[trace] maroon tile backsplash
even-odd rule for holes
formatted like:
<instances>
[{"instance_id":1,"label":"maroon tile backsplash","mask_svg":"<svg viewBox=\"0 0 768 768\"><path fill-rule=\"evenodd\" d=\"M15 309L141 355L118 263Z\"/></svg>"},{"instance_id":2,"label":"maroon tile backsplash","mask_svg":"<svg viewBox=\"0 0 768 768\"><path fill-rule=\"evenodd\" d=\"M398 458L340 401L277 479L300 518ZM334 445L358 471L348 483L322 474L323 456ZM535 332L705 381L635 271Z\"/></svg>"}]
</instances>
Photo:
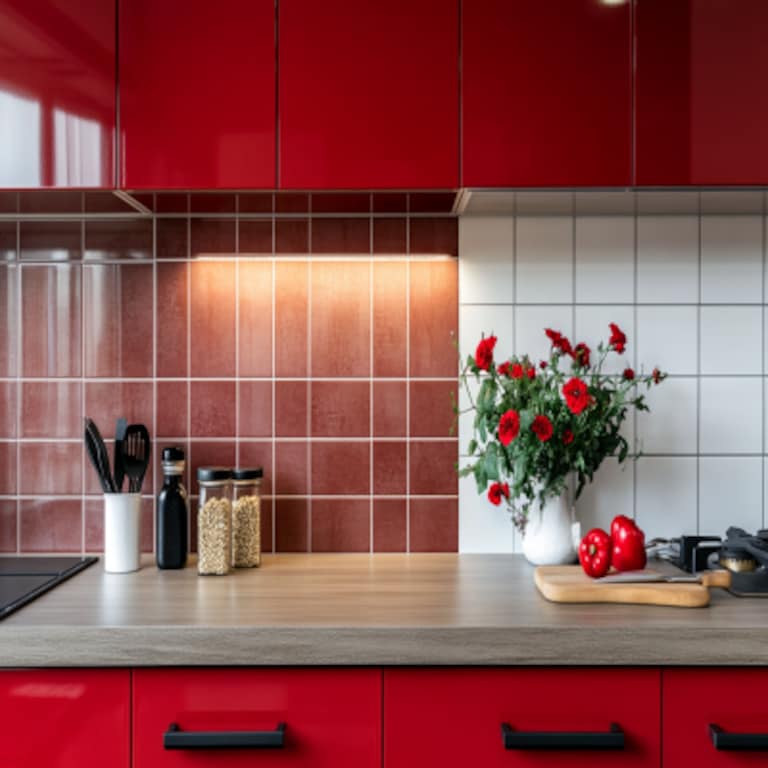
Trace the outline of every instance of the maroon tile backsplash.
<instances>
[{"instance_id":1,"label":"maroon tile backsplash","mask_svg":"<svg viewBox=\"0 0 768 768\"><path fill-rule=\"evenodd\" d=\"M196 503L195 468L205 464L264 466L262 540L266 552L363 552L456 551L458 543L457 441L451 435L457 362L454 344L458 324L457 225L449 214L452 196L428 193L154 193L136 196L153 214L142 216L111 195L76 193L3 193L0 211L20 216L0 223L0 552L99 552L103 546L101 489L82 446L82 418L95 418L111 452L117 416L146 424L155 438L153 466L145 481L142 549L153 549L154 492L162 478L159 457L164 446L181 445L188 455L187 484ZM193 514L190 525L193 550L197 532Z\"/></svg>"}]
</instances>

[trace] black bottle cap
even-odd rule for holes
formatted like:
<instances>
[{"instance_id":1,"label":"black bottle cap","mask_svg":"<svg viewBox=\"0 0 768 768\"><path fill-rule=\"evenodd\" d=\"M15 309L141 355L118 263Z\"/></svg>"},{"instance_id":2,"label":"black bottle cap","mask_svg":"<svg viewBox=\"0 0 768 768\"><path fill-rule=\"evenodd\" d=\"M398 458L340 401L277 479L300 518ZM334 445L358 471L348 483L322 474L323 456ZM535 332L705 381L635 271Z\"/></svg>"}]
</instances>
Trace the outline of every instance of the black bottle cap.
<instances>
[{"instance_id":1,"label":"black bottle cap","mask_svg":"<svg viewBox=\"0 0 768 768\"><path fill-rule=\"evenodd\" d=\"M206 482L215 481L221 481L231 479L232 475L232 469L227 467L219 466L212 466L208 467L198 467L197 474L198 481Z\"/></svg>"},{"instance_id":2,"label":"black bottle cap","mask_svg":"<svg viewBox=\"0 0 768 768\"><path fill-rule=\"evenodd\" d=\"M235 468L232 473L232 478L237 481L252 480L263 478L263 467L254 467L252 468Z\"/></svg>"},{"instance_id":3,"label":"black bottle cap","mask_svg":"<svg viewBox=\"0 0 768 768\"><path fill-rule=\"evenodd\" d=\"M162 452L162 462L173 462L184 461L185 457L184 450L179 447L165 447Z\"/></svg>"}]
</instances>

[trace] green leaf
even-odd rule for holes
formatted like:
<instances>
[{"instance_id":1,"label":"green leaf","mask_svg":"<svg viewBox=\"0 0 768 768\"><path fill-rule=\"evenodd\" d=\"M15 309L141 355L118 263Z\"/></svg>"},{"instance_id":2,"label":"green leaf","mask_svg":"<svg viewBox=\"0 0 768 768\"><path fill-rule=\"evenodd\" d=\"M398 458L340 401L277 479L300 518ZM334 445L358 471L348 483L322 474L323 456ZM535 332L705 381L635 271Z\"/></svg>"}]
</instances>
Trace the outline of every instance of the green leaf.
<instances>
[{"instance_id":1,"label":"green leaf","mask_svg":"<svg viewBox=\"0 0 768 768\"><path fill-rule=\"evenodd\" d=\"M496 443L491 443L487 448L484 460L484 467L486 476L488 480L499 480L498 461L498 449Z\"/></svg>"},{"instance_id":2,"label":"green leaf","mask_svg":"<svg viewBox=\"0 0 768 768\"><path fill-rule=\"evenodd\" d=\"M483 462L479 462L475 465L473 470L479 495L485 493L488 483L487 477L485 473Z\"/></svg>"},{"instance_id":3,"label":"green leaf","mask_svg":"<svg viewBox=\"0 0 768 768\"><path fill-rule=\"evenodd\" d=\"M472 456L473 454L474 456L476 449L477 451L477 440L473 438L474 439L471 439L468 445L468 455Z\"/></svg>"}]
</instances>

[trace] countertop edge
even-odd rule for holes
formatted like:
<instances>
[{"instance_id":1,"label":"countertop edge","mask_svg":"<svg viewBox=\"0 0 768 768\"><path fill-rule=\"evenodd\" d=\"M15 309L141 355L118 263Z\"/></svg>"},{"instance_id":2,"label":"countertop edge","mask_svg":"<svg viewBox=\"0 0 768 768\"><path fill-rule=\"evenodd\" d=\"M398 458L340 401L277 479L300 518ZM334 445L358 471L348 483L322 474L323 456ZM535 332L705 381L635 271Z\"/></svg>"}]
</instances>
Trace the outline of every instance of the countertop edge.
<instances>
[{"instance_id":1,"label":"countertop edge","mask_svg":"<svg viewBox=\"0 0 768 768\"><path fill-rule=\"evenodd\" d=\"M661 643L659 629L571 628L518 627L514 628L388 627L343 628L327 627L243 627L211 628L177 625L171 626L101 627L38 626L34 628L8 627L0 630L0 667L69 667L330 666L762 666L768 665L768 649L763 628L739 628L737 644L731 630L717 629L706 632L677 630L672 638L665 633Z\"/></svg>"}]
</instances>

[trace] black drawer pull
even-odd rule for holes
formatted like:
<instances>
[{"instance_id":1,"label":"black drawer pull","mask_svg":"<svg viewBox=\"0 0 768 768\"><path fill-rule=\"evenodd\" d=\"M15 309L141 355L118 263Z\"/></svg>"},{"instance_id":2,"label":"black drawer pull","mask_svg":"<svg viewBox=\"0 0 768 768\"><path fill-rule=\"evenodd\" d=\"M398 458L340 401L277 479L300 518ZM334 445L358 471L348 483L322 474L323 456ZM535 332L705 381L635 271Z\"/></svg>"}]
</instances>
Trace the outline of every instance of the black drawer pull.
<instances>
[{"instance_id":1,"label":"black drawer pull","mask_svg":"<svg viewBox=\"0 0 768 768\"><path fill-rule=\"evenodd\" d=\"M171 723L163 738L163 745L165 750L174 749L192 750L201 749L241 749L264 748L283 748L286 723L279 723L274 731L248 731L222 732L182 731L176 723Z\"/></svg>"},{"instance_id":2,"label":"black drawer pull","mask_svg":"<svg viewBox=\"0 0 768 768\"><path fill-rule=\"evenodd\" d=\"M574 732L514 731L508 723L502 723L501 727L503 747L507 750L523 750L530 749L563 750L579 749L588 750L623 750L625 745L625 734L616 723L611 723L608 732Z\"/></svg>"},{"instance_id":3,"label":"black drawer pull","mask_svg":"<svg viewBox=\"0 0 768 768\"><path fill-rule=\"evenodd\" d=\"M719 726L715 724L709 724L710 735L715 750L740 751L747 750L764 751L768 751L768 733L738 733L726 732Z\"/></svg>"}]
</instances>

